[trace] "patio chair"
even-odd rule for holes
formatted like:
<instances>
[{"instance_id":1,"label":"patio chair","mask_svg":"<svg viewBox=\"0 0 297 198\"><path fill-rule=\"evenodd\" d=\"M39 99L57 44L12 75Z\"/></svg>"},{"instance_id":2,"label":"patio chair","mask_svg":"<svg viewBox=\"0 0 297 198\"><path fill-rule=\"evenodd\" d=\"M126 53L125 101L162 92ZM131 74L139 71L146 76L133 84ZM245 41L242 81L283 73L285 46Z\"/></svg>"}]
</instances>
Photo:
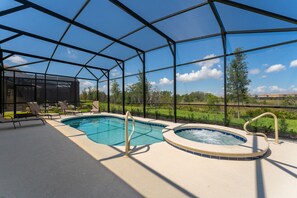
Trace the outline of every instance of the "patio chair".
<instances>
[{"instance_id":1,"label":"patio chair","mask_svg":"<svg viewBox=\"0 0 297 198\"><path fill-rule=\"evenodd\" d=\"M90 112L93 113L99 113L100 112L99 109L99 101L93 101L92 106L92 108Z\"/></svg>"},{"instance_id":2,"label":"patio chair","mask_svg":"<svg viewBox=\"0 0 297 198\"><path fill-rule=\"evenodd\" d=\"M8 119L5 119L1 113L0 116L0 123L12 123L14 127L15 128L16 128L15 123L18 122L21 127L21 122L26 121L40 120L45 126L46 121L43 118L33 117L20 118L16 119L12 118Z\"/></svg>"},{"instance_id":3,"label":"patio chair","mask_svg":"<svg viewBox=\"0 0 297 198\"><path fill-rule=\"evenodd\" d=\"M81 113L82 115L82 112L81 111L73 110L69 110L68 107L64 102L60 101L58 103L61 108L61 109L65 115L68 113L74 114Z\"/></svg>"},{"instance_id":4,"label":"patio chair","mask_svg":"<svg viewBox=\"0 0 297 198\"><path fill-rule=\"evenodd\" d=\"M52 119L53 116L57 116L61 117L60 114L61 113L47 113L49 112L42 113L40 108L38 104L36 103L38 102L27 102L28 106L29 106L30 110L34 115L39 116L46 116L51 119Z\"/></svg>"}]
</instances>

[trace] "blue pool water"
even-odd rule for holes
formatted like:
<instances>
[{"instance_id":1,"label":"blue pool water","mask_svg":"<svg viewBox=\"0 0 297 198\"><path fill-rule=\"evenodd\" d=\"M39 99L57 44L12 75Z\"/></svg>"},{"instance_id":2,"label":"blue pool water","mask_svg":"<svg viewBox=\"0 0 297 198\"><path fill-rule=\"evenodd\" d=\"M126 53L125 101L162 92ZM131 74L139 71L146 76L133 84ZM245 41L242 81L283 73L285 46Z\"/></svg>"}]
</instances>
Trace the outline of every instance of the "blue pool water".
<instances>
[{"instance_id":1,"label":"blue pool water","mask_svg":"<svg viewBox=\"0 0 297 198\"><path fill-rule=\"evenodd\" d=\"M95 117L85 117L70 119L63 121L63 123L86 133L87 137L93 141L98 143L117 146L121 145L125 145L125 128L124 119L108 116L97 116ZM131 140L131 146L152 144L154 143L163 141L162 130L165 126L146 123L135 121L135 131ZM129 121L129 134L131 133L132 127L132 121Z\"/></svg>"},{"instance_id":2,"label":"blue pool water","mask_svg":"<svg viewBox=\"0 0 297 198\"><path fill-rule=\"evenodd\" d=\"M245 139L239 136L224 132L220 131L207 129L199 128L195 128L193 129L182 129L175 131L176 135L177 135L186 139L202 143L220 145L239 145L245 143L246 141Z\"/></svg>"}]
</instances>

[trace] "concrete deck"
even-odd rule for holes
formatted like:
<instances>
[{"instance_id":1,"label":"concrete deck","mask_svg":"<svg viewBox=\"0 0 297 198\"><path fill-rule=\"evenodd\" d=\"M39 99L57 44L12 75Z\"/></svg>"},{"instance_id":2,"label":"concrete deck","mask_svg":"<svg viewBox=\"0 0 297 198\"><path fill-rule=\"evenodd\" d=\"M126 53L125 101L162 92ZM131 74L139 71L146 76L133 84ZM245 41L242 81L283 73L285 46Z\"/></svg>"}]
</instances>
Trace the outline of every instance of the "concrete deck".
<instances>
[{"instance_id":1,"label":"concrete deck","mask_svg":"<svg viewBox=\"0 0 297 198\"><path fill-rule=\"evenodd\" d=\"M30 198L53 197L73 198L90 197L128 197L143 197L125 182L81 149L71 141L48 124L44 126L37 121L22 123L24 127L19 127L15 130L11 124L0 125L0 198L26 197Z\"/></svg>"},{"instance_id":2,"label":"concrete deck","mask_svg":"<svg viewBox=\"0 0 297 198\"><path fill-rule=\"evenodd\" d=\"M297 197L297 144L285 141L278 145L270 142L270 149L264 158L258 160L244 161L222 160L206 158L191 154L178 149L164 142L134 148L130 157L123 157L123 147L114 147L95 143L87 138L83 133L61 123L57 121L49 121L50 125L54 126L58 131L48 125L20 128L16 130L8 129L0 131L0 155L1 159L0 168L0 196L17 197L14 191L29 193L28 197L38 192L48 192L49 197L54 197L49 193L56 193L65 197L73 197L75 191L88 198L88 191L94 191L93 195L100 192L100 198L104 195L115 195L117 190L121 191L118 197L130 196L161 197L254 197ZM51 172L57 168L60 175L56 174L52 180ZM100 187L104 185L105 191L95 191L94 186ZM112 186L122 186L116 189ZM21 160L19 166L17 158ZM108 176L101 177L102 173ZM4 166L1 162L5 159ZM32 152L36 154L30 156ZM42 159L39 163L37 159ZM109 185L111 182L116 184ZM43 189L38 190L39 186ZM47 132L43 132L45 128ZM83 150L87 152L89 157Z\"/></svg>"}]
</instances>

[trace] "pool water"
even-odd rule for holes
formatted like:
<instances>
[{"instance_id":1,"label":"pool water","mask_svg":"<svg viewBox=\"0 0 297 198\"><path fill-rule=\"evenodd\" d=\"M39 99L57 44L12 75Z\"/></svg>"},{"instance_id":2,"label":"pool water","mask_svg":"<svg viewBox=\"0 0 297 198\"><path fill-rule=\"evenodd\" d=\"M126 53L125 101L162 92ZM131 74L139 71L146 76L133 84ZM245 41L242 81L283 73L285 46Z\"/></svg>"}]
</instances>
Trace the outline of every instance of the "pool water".
<instances>
[{"instance_id":1,"label":"pool water","mask_svg":"<svg viewBox=\"0 0 297 198\"><path fill-rule=\"evenodd\" d=\"M183 129L175 131L176 135L177 135L186 139L202 143L218 145L239 145L245 143L246 141L244 138L228 133L220 131L207 129L200 128L197 128L193 129Z\"/></svg>"},{"instance_id":2,"label":"pool water","mask_svg":"<svg viewBox=\"0 0 297 198\"><path fill-rule=\"evenodd\" d=\"M125 128L124 119L108 116L98 116L94 117L85 117L70 119L63 121L63 123L86 133L87 137L93 141L97 143L116 146L125 145ZM163 141L162 130L165 126L135 121L135 131L133 135L131 140L130 145L134 146L139 145L146 145L155 143ZM132 121L129 121L129 135L132 130Z\"/></svg>"}]
</instances>

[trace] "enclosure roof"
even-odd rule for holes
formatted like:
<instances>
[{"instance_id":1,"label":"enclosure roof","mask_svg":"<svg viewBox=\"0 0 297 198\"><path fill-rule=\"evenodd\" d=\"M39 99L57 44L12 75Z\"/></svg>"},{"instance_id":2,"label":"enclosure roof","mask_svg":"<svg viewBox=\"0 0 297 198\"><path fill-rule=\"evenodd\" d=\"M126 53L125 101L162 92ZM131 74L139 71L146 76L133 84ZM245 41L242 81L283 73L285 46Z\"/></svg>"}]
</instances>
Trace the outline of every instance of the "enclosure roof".
<instances>
[{"instance_id":1,"label":"enclosure roof","mask_svg":"<svg viewBox=\"0 0 297 198\"><path fill-rule=\"evenodd\" d=\"M2 66L6 65L10 68L17 68L21 70L50 74L67 74L78 77L84 74L98 80L95 70L101 69L102 75L106 75L107 71L132 57L140 56L146 52L152 51L167 46L174 53L174 44L213 37L221 37L222 47L226 49L226 35L233 34L244 34L297 31L297 23L296 2L292 0L275 0L270 3L258 0L162 0L143 0L139 1L123 0L37 0L1 0L0 11L0 43L2 51Z\"/></svg>"}]
</instances>

